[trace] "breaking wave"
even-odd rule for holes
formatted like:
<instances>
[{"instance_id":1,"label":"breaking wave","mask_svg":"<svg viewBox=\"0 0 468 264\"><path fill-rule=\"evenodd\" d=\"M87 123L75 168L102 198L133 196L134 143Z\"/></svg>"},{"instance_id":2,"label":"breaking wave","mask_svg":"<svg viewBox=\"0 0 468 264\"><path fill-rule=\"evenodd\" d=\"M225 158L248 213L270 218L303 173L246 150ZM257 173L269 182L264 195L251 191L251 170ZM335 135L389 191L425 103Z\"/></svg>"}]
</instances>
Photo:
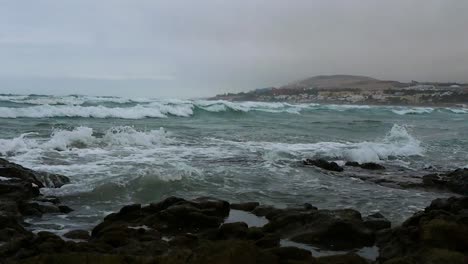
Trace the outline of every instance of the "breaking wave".
<instances>
[{"instance_id":1,"label":"breaking wave","mask_svg":"<svg viewBox=\"0 0 468 264\"><path fill-rule=\"evenodd\" d=\"M286 154L296 158L302 158L306 157L317 158L327 158L350 161L365 162L378 162L383 160L394 159L412 156L420 156L424 155L425 149L421 146L421 142L409 134L405 126L395 124L383 139L375 141L353 142L321 142L306 144L305 143L299 144L275 143L265 142L242 142L226 141L232 144L245 146L253 151L259 151L265 153L269 156L280 157Z\"/></svg>"},{"instance_id":2,"label":"breaking wave","mask_svg":"<svg viewBox=\"0 0 468 264\"><path fill-rule=\"evenodd\" d=\"M136 146L151 147L171 141L166 131L162 128L158 130L142 131L138 131L132 127L126 126L121 126L117 127L113 127L107 130L102 137L96 136L92 128L86 127L78 127L72 130L54 130L49 139L29 138L29 136L37 135L34 133L29 133L23 134L18 137L11 139L0 139L0 155L8 156L35 150L50 150L63 151L75 148L103 148L117 146Z\"/></svg>"},{"instance_id":3,"label":"breaking wave","mask_svg":"<svg viewBox=\"0 0 468 264\"><path fill-rule=\"evenodd\" d=\"M216 101L204 100L186 100L168 99L164 100L145 98L132 99L116 97L82 96L75 95L65 96L44 96L32 95L28 96L18 95L0 95L0 118L51 118L56 117L109 118L132 119L179 117L190 117L199 112L222 113L232 112L237 113L259 112L274 113L301 114L305 112L330 111L346 112L359 111L377 111L402 115L413 115L430 114L436 112L440 112L452 114L468 114L468 110L464 108L440 108L418 107L403 107L356 105L318 104L311 103L305 104L294 104L279 102L232 102L220 100ZM14 107L1 106L2 102L15 103Z\"/></svg>"}]
</instances>

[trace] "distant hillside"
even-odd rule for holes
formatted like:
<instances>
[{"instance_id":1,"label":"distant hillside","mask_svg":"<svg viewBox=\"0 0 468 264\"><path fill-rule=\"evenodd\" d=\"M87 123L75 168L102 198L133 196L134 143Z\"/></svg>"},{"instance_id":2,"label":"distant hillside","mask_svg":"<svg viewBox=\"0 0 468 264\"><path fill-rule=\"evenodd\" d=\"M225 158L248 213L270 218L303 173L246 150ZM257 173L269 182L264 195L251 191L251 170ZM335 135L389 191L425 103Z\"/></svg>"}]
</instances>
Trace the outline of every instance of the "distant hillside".
<instances>
[{"instance_id":1,"label":"distant hillside","mask_svg":"<svg viewBox=\"0 0 468 264\"><path fill-rule=\"evenodd\" d=\"M320 75L303 80L291 83L281 87L285 89L296 89L311 88L328 89L351 88L384 88L401 87L405 85L395 81L383 81L369 77L364 76L344 75Z\"/></svg>"},{"instance_id":2,"label":"distant hillside","mask_svg":"<svg viewBox=\"0 0 468 264\"><path fill-rule=\"evenodd\" d=\"M236 101L258 101L279 102L283 101L288 102L305 103L309 102L320 103L372 104L428 105L464 105L468 104L468 84L448 83L420 82L413 81L410 83L404 83L396 81L386 81L364 76L344 75L321 75L290 83L284 86L258 89L248 92L236 93L238 94L229 93L217 96L210 99L218 99Z\"/></svg>"}]
</instances>

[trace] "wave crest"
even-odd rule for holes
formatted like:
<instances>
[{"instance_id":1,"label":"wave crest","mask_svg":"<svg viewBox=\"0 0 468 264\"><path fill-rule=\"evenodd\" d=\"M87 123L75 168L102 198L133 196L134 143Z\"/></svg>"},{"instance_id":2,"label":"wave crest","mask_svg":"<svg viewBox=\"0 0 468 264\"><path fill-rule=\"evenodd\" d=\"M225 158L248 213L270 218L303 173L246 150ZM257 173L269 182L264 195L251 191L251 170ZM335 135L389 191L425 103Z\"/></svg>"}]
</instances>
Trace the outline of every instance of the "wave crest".
<instances>
[{"instance_id":1,"label":"wave crest","mask_svg":"<svg viewBox=\"0 0 468 264\"><path fill-rule=\"evenodd\" d=\"M13 102L21 105L13 107L0 107L0 118L41 118L64 117L100 118L142 119L146 118L187 117L193 116L198 111L217 113L226 113L230 112L239 113L257 112L299 114L304 112L325 111L349 112L364 111L377 111L402 115L417 115L437 113L456 114L468 114L468 110L464 108L441 108L419 107L383 106L356 105L322 104L309 103L305 104L294 104L282 102L233 102L221 100L215 101L205 100L151 99L147 98L133 99L114 97L79 96L75 95L67 96L43 96L33 95L29 96L13 95L0 95L0 102Z\"/></svg>"},{"instance_id":2,"label":"wave crest","mask_svg":"<svg viewBox=\"0 0 468 264\"><path fill-rule=\"evenodd\" d=\"M134 146L153 147L160 144L171 142L167 132L162 128L158 130L142 131L138 131L132 127L126 126L121 126L117 127L113 127L107 130L102 137L97 137L92 128L86 127L78 127L72 130L54 130L51 135L50 139L44 141L37 138L27 138L31 135L37 135L34 133L28 133L12 139L0 139L0 155L10 156L21 153L32 151L36 149L43 150L49 150L64 151L76 148L85 148L89 147L98 148L102 148L116 146Z\"/></svg>"},{"instance_id":3,"label":"wave crest","mask_svg":"<svg viewBox=\"0 0 468 264\"><path fill-rule=\"evenodd\" d=\"M362 162L377 162L394 158L402 158L412 156L422 156L426 150L421 146L421 142L412 136L407 130L405 126L395 124L383 139L374 141L354 142L328 142L306 143L293 144L283 143L257 142L245 142L223 141L241 147L246 147L253 151L263 152L266 157L272 157L276 159L286 156L296 159L301 159L307 157L326 158Z\"/></svg>"}]
</instances>

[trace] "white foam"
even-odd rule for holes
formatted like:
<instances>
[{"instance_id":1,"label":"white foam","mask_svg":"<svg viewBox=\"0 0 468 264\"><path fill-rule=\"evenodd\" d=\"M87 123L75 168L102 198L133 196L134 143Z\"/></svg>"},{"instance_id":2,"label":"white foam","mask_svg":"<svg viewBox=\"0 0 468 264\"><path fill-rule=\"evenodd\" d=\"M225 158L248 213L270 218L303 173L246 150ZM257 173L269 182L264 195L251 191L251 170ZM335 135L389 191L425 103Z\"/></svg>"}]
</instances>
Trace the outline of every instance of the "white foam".
<instances>
[{"instance_id":1,"label":"white foam","mask_svg":"<svg viewBox=\"0 0 468 264\"><path fill-rule=\"evenodd\" d=\"M19 152L24 152L35 146L36 146L36 140L27 138L27 136L36 134L34 133L26 133L24 134L23 134L18 137L11 139L0 139L0 154L3 155L7 156L8 155L12 155Z\"/></svg>"},{"instance_id":2,"label":"white foam","mask_svg":"<svg viewBox=\"0 0 468 264\"><path fill-rule=\"evenodd\" d=\"M110 145L139 146L146 146L150 147L161 143L165 143L170 141L170 139L166 137L167 133L162 127L160 130L153 130L145 132L138 131L131 127L127 126L121 126L119 127L114 127L106 131L106 132L102 140L107 144Z\"/></svg>"},{"instance_id":3,"label":"white foam","mask_svg":"<svg viewBox=\"0 0 468 264\"><path fill-rule=\"evenodd\" d=\"M71 130L63 130L57 129L52 132L50 139L45 141L40 139L26 138L36 133L27 133L12 139L0 139L0 155L14 155L20 153L30 152L34 153L35 150L56 150L60 151L69 150L73 148L85 148L86 155L95 154L104 154L103 146L143 146L150 147L164 143L171 142L171 139L167 137L168 133L162 128L158 130L142 131L138 131L131 127L127 126L113 127L107 130L102 138L94 137L92 128L82 126Z\"/></svg>"},{"instance_id":4,"label":"white foam","mask_svg":"<svg viewBox=\"0 0 468 264\"><path fill-rule=\"evenodd\" d=\"M294 104L278 102L233 102L221 100L214 101L208 100L191 100L136 98L132 99L116 97L82 96L0 96L0 100L25 104L25 107L0 107L0 118L18 118L22 117L33 118L68 117L137 119L150 118L163 118L171 116L188 117L194 115L194 109L199 109L210 112L226 112L230 111L247 113L253 111L273 113L281 113L300 114L304 111L319 111L324 110L341 112L358 110L363 111L371 111L375 110L388 111L399 115L422 114L429 114L434 112L435 108L423 107L408 107L328 104ZM462 108L447 108L436 110L439 112L443 110L450 113L463 114L468 113L468 109ZM114 103L113 107L102 103Z\"/></svg>"},{"instance_id":5,"label":"white foam","mask_svg":"<svg viewBox=\"0 0 468 264\"><path fill-rule=\"evenodd\" d=\"M66 150L72 147L78 146L77 147L90 145L95 139L92 134L93 134L93 129L88 127L77 127L73 131L61 130L55 130L52 134L52 136L50 140L41 146L43 148L58 150Z\"/></svg>"},{"instance_id":6,"label":"white foam","mask_svg":"<svg viewBox=\"0 0 468 264\"><path fill-rule=\"evenodd\" d=\"M381 141L366 142L368 141L354 143L352 142L328 142L306 143L295 144L262 142L245 142L223 141L231 144L248 148L253 152L259 151L269 153L278 153L274 155L268 154L271 157L281 157L280 153L284 153L300 159L306 157L327 157L337 159L342 159L351 161L366 162L378 162L382 160L386 160L392 157L398 157L419 156L423 155L425 150L421 145L421 142L409 134L405 127L395 124L387 135Z\"/></svg>"},{"instance_id":7,"label":"white foam","mask_svg":"<svg viewBox=\"0 0 468 264\"><path fill-rule=\"evenodd\" d=\"M0 176L0 181L7 181L11 180L11 178L7 178L7 177Z\"/></svg>"}]
</instances>

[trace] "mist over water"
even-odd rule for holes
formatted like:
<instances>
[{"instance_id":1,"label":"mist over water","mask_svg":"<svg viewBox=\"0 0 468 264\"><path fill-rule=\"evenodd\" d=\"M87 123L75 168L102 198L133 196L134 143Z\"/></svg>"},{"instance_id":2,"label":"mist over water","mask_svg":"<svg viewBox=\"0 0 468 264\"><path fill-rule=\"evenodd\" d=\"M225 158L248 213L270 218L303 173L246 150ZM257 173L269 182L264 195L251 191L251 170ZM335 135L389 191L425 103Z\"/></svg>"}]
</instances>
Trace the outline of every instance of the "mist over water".
<instances>
[{"instance_id":1,"label":"mist over water","mask_svg":"<svg viewBox=\"0 0 468 264\"><path fill-rule=\"evenodd\" d=\"M450 195L445 193L391 188L360 180L346 174L337 174L301 166L300 161L305 158L324 158L342 163L346 161L377 162L387 167L384 177L392 177L403 170L408 176L421 174L430 166L439 170L450 170L468 165L468 110L461 108L435 108L304 104L191 100L130 99L114 97L67 96L60 97L46 96L0 95L0 156L34 169L63 174L71 178L72 183L59 189L44 189L45 194L60 195L65 202L77 210L64 219L54 219L53 228L48 217L39 223L43 228L66 229L73 225L91 225L109 212L129 203L148 203L172 195L186 197L213 196L231 201L256 201L277 206L295 205L308 202L320 208L355 208L365 214L379 211L397 223L428 204L432 199Z\"/></svg>"}]
</instances>

